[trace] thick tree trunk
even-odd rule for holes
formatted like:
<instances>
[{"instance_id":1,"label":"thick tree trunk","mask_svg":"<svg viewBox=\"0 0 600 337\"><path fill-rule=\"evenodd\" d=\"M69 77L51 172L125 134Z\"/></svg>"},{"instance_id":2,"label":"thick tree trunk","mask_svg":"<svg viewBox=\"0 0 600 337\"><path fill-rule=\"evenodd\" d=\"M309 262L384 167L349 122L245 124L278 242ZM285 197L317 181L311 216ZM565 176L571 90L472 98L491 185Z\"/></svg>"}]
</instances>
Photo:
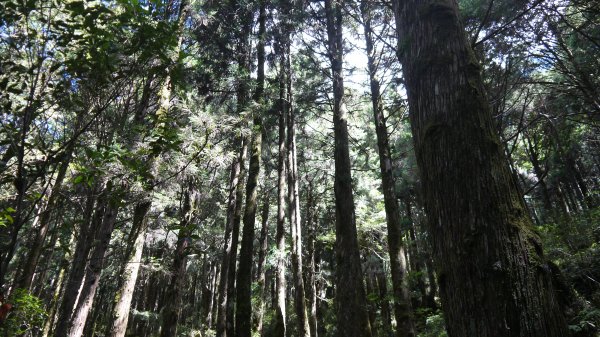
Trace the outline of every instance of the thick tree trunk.
<instances>
[{"instance_id":1,"label":"thick tree trunk","mask_svg":"<svg viewBox=\"0 0 600 337\"><path fill-rule=\"evenodd\" d=\"M555 296L550 272L538 238L533 231L531 219L513 179L499 138L494 129L489 106L479 70L479 66L467 41L459 17L457 3L451 0L439 0L425 4L415 0L394 1L398 38L398 55L403 66L409 102L413 137L423 190L423 198L428 218L442 301L449 337L464 336L549 337L570 335Z\"/></svg>"},{"instance_id":2,"label":"thick tree trunk","mask_svg":"<svg viewBox=\"0 0 600 337\"><path fill-rule=\"evenodd\" d=\"M335 147L334 146L335 176L334 186L335 192L336 226L336 297L337 327L339 336L352 337L371 337L371 330L367 312L357 235L349 150L348 124L347 120L348 116L344 102L343 66L342 1L325 0L328 42L333 82L334 108L333 115Z\"/></svg>"},{"instance_id":3,"label":"thick tree trunk","mask_svg":"<svg viewBox=\"0 0 600 337\"><path fill-rule=\"evenodd\" d=\"M115 297L110 329L109 336L114 337L121 337L125 336L133 294L141 262L148 222L146 216L151 206L151 201L139 203L135 206L132 226L129 241L133 243L127 251L127 257L121 274L121 285Z\"/></svg>"},{"instance_id":4,"label":"thick tree trunk","mask_svg":"<svg viewBox=\"0 0 600 337\"><path fill-rule=\"evenodd\" d=\"M396 196L392 162L388 135L380 89L380 83L377 77L376 55L374 54L373 33L371 26L371 13L369 1L364 1L361 5L361 12L363 20L365 41L368 60L368 66L372 104L377 140L381 176L388 235L388 247L392 280L395 315L397 323L397 337L404 337L415 336L410 295L406 278L407 271L404 246L402 242L401 229L401 220L398 202Z\"/></svg>"}]
</instances>

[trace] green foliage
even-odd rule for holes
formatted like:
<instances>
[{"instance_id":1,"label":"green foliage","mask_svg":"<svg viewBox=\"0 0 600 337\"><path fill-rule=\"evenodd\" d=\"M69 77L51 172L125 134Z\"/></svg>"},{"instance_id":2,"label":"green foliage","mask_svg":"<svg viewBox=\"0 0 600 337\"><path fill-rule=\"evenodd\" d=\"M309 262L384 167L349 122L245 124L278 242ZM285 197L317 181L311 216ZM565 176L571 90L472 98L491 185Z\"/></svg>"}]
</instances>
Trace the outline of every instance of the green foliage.
<instances>
[{"instance_id":1,"label":"green foliage","mask_svg":"<svg viewBox=\"0 0 600 337\"><path fill-rule=\"evenodd\" d=\"M47 315L44 309L44 305L38 297L32 295L25 289L16 289L7 302L13 305L13 307L6 320L2 326L0 326L0 335L9 337L16 336L32 336L36 331L40 331L43 327L44 322Z\"/></svg>"},{"instance_id":2,"label":"green foliage","mask_svg":"<svg viewBox=\"0 0 600 337\"><path fill-rule=\"evenodd\" d=\"M425 318L425 326L422 332L417 337L447 337L448 335L446 331L445 323L443 314L441 312L437 312Z\"/></svg>"},{"instance_id":3,"label":"green foliage","mask_svg":"<svg viewBox=\"0 0 600 337\"><path fill-rule=\"evenodd\" d=\"M578 313L574 320L574 323L569 324L569 330L571 330L574 336L588 336L592 334L597 331L597 327L600 326L600 309L592 307L586 307Z\"/></svg>"}]
</instances>

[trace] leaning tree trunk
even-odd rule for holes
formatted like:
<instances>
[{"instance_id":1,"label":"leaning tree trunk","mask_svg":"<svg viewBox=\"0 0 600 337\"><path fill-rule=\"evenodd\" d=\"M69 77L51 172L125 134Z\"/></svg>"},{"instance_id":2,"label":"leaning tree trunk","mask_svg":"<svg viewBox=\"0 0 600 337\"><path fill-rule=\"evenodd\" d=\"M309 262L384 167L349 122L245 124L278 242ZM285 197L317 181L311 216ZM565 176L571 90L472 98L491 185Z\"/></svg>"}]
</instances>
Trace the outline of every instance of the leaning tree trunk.
<instances>
[{"instance_id":1,"label":"leaning tree trunk","mask_svg":"<svg viewBox=\"0 0 600 337\"><path fill-rule=\"evenodd\" d=\"M374 54L373 33L371 26L371 13L369 1L364 1L361 5L361 13L363 21L370 83L371 97L377 140L381 176L387 227L388 246L393 290L394 310L397 323L397 337L404 337L415 336L410 295L406 278L407 271L405 253L401 235L401 220L398 202L396 196L394 176L387 128L384 113L383 104L381 100L380 85L377 75L376 55Z\"/></svg>"},{"instance_id":2,"label":"leaning tree trunk","mask_svg":"<svg viewBox=\"0 0 600 337\"><path fill-rule=\"evenodd\" d=\"M371 337L371 331L366 304L366 299L363 281L355 218L355 211L352 186L351 165L349 152L348 115L344 102L343 63L342 6L344 1L325 0L328 43L331 66L331 73L333 80L334 109L333 113L335 177L334 183L336 218L336 292L337 326L339 336L352 337Z\"/></svg>"},{"instance_id":3,"label":"leaning tree trunk","mask_svg":"<svg viewBox=\"0 0 600 337\"><path fill-rule=\"evenodd\" d=\"M523 200L513 179L499 138L494 129L489 104L482 81L479 65L468 43L459 17L457 3L452 0L438 0L426 3L415 0L394 0L398 39L398 55L402 63L409 102L414 145L422 184L424 205L428 218L447 329L450 336L501 336L540 337L569 336L565 320L557 302L549 269L539 239L532 229L532 223Z\"/></svg>"}]
</instances>

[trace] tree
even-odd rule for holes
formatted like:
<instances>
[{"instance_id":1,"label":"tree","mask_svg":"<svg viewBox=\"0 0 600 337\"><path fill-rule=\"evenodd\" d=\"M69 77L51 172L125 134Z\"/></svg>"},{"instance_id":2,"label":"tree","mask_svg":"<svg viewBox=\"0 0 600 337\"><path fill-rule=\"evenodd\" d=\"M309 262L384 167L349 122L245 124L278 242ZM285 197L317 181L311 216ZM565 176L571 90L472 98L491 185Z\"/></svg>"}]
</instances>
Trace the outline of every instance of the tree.
<instances>
[{"instance_id":1,"label":"tree","mask_svg":"<svg viewBox=\"0 0 600 337\"><path fill-rule=\"evenodd\" d=\"M450 336L476 335L481 336L568 336L567 328L554 291L553 281L538 238L534 231L524 202L512 177L498 136L493 127L490 110L481 78L479 65L466 39L455 1L440 1L424 6L414 1L394 1L398 39L398 53L403 69L409 101L414 144L421 177L425 207L428 217L447 328Z\"/></svg>"},{"instance_id":2,"label":"tree","mask_svg":"<svg viewBox=\"0 0 600 337\"><path fill-rule=\"evenodd\" d=\"M371 330L366 308L365 297L357 238L349 147L346 107L344 101L344 88L342 68L343 58L342 7L344 2L340 1L325 0L326 21L329 58L331 65L331 74L333 81L333 113L335 145L334 149L335 169L335 198L336 220L336 290L337 334L350 337L352 336L371 337Z\"/></svg>"}]
</instances>

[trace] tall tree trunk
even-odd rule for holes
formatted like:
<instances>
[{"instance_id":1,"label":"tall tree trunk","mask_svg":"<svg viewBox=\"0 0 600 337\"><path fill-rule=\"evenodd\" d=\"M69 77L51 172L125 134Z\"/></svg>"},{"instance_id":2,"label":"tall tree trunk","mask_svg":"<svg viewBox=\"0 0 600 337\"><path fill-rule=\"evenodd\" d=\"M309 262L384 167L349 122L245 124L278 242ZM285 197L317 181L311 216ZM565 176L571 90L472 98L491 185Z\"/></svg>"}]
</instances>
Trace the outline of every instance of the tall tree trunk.
<instances>
[{"instance_id":1,"label":"tall tree trunk","mask_svg":"<svg viewBox=\"0 0 600 337\"><path fill-rule=\"evenodd\" d=\"M70 337L77 337L82 336L86 321L93 304L96 293L99 283L102 270L104 266L104 257L108 247L117 217L119 204L119 200L115 197L111 197L104 211L102 222L97 235L94 240L95 242L94 248L90 256L90 260L86 269L85 281L81 289L76 308L73 314L71 326L68 335Z\"/></svg>"},{"instance_id":2,"label":"tall tree trunk","mask_svg":"<svg viewBox=\"0 0 600 337\"><path fill-rule=\"evenodd\" d=\"M239 265L236 280L236 299L235 332L236 337L250 337L252 333L252 300L251 302L254 231L256 217L258 181L260 171L262 140L262 117L259 111L255 111L253 117L252 136L248 174L246 185L246 192L245 209L243 219L242 239L240 248ZM238 41L239 65L243 73L239 84L237 96L238 111L245 111L248 105L250 64L249 55L250 46L248 42L252 21L252 13L246 9L242 9L243 13L241 20L242 30ZM259 25L257 53L258 59L257 84L253 99L258 104L262 103L264 90L265 36L265 30L266 10L264 1L261 1L259 17Z\"/></svg>"},{"instance_id":3,"label":"tall tree trunk","mask_svg":"<svg viewBox=\"0 0 600 337\"><path fill-rule=\"evenodd\" d=\"M218 337L223 337L227 336L227 331L228 320L227 311L228 295L228 281L229 279L231 260L235 266L235 258L237 246L237 232L234 236L234 213L236 212L237 198L237 192L240 188L238 186L242 185L241 172L244 165L245 152L245 146L241 144L241 150L237 159L232 163L231 168L230 182L227 213L227 218L225 226L224 243L223 253L221 261L221 270L218 289L219 294L218 305L218 312L216 332ZM243 138L239 138L240 143L243 143Z\"/></svg>"},{"instance_id":4,"label":"tall tree trunk","mask_svg":"<svg viewBox=\"0 0 600 337\"><path fill-rule=\"evenodd\" d=\"M170 281L166 291L165 303L162 312L161 337L168 337L177 336L177 328L181 305L181 299L184 285L187 261L187 249L191 241L190 236L193 231L189 228L193 213L191 190L189 186L185 191L183 197L182 218L173 260Z\"/></svg>"},{"instance_id":5,"label":"tall tree trunk","mask_svg":"<svg viewBox=\"0 0 600 337\"><path fill-rule=\"evenodd\" d=\"M75 307L80 288L84 278L89 254L96 229L101 227L102 218L104 214L104 210L107 204L111 189L110 183L103 187L102 191L97 198L95 194L99 188L92 188L89 192L85 207L83 218L79 231L69 273L58 312L57 326L54 335L57 337L62 337L66 336L70 328L72 314Z\"/></svg>"},{"instance_id":6,"label":"tall tree trunk","mask_svg":"<svg viewBox=\"0 0 600 337\"><path fill-rule=\"evenodd\" d=\"M277 256L275 291L275 310L274 337L285 337L287 328L286 315L286 290L285 267L286 258L285 253L286 246L285 241L285 208L286 186L286 128L287 120L286 85L284 70L285 66L284 53L280 53L279 90L279 113L278 166L278 198L276 238Z\"/></svg>"},{"instance_id":7,"label":"tall tree trunk","mask_svg":"<svg viewBox=\"0 0 600 337\"><path fill-rule=\"evenodd\" d=\"M261 215L261 229L259 241L259 256L257 268L257 279L259 290L259 294L258 298L259 302L258 307L258 311L256 315L256 331L260 337L262 336L265 301L266 281L266 261L268 245L268 220L270 204L269 199L270 194L268 190L263 189L264 194ZM268 177L269 173L264 176Z\"/></svg>"},{"instance_id":8,"label":"tall tree trunk","mask_svg":"<svg viewBox=\"0 0 600 337\"><path fill-rule=\"evenodd\" d=\"M377 286L379 294L379 300L381 307L381 316L383 331L385 332L385 336L391 337L394 335L391 324L391 317L389 305L387 286L387 281L386 274L384 268L383 262L380 258L380 264L378 269L376 275Z\"/></svg>"},{"instance_id":9,"label":"tall tree trunk","mask_svg":"<svg viewBox=\"0 0 600 337\"><path fill-rule=\"evenodd\" d=\"M315 249L316 231L318 220L318 212L316 212L316 201L314 197L314 192L312 183L309 179L309 184L307 193L306 214L306 225L308 232L307 253L308 269L306 273L306 284L307 282L306 292L309 308L309 323L310 335L313 337L317 337L317 325L318 321L317 312L317 303L316 274L316 254Z\"/></svg>"},{"instance_id":10,"label":"tall tree trunk","mask_svg":"<svg viewBox=\"0 0 600 337\"><path fill-rule=\"evenodd\" d=\"M146 201L136 205L134 209L134 214L132 226L128 240L134 244L127 250L124 268L120 274L122 283L115 297L109 334L112 337L121 337L125 336L133 294L141 262L148 222L146 216L151 206L151 201Z\"/></svg>"},{"instance_id":11,"label":"tall tree trunk","mask_svg":"<svg viewBox=\"0 0 600 337\"><path fill-rule=\"evenodd\" d=\"M414 145L423 189L423 198L428 218L442 301L449 336L519 336L537 337L568 336L567 327L555 295L550 272L538 238L532 228L532 222L513 178L499 138L494 129L489 104L482 81L478 64L466 38L463 26L459 19L457 2L450 0L439 0L425 4L415 0L398 1L394 0L398 40L398 55L403 66L409 102Z\"/></svg>"},{"instance_id":12,"label":"tall tree trunk","mask_svg":"<svg viewBox=\"0 0 600 337\"><path fill-rule=\"evenodd\" d=\"M336 292L337 332L340 336L351 337L371 337L371 330L367 312L366 301L357 236L349 150L348 124L347 120L348 116L344 102L343 63L342 9L343 1L325 0L328 43L333 83L334 108L333 113L334 134L335 144L334 152L335 168L335 179L334 183L335 195L336 223Z\"/></svg>"},{"instance_id":13,"label":"tall tree trunk","mask_svg":"<svg viewBox=\"0 0 600 337\"><path fill-rule=\"evenodd\" d=\"M402 242L401 229L401 220L398 202L396 196L392 162L387 130L380 90L380 83L377 77L376 57L373 42L373 33L371 25L371 10L369 1L362 1L361 6L361 12L363 21L370 83L371 97L377 140L384 203L388 236L388 247L392 280L395 315L397 323L397 337L404 337L415 336L410 295L406 278L407 271L404 246Z\"/></svg>"},{"instance_id":14,"label":"tall tree trunk","mask_svg":"<svg viewBox=\"0 0 600 337\"><path fill-rule=\"evenodd\" d=\"M297 321L297 336L302 337L310 337L310 330L307 312L304 282L303 275L302 250L302 236L299 193L297 159L295 129L295 115L292 100L292 85L291 64L289 48L289 43L286 47L286 65L285 67L287 83L288 121L287 129L288 167L288 199L289 215L292 249L291 254L292 270L292 274L295 290L295 297L294 301Z\"/></svg>"},{"instance_id":15,"label":"tall tree trunk","mask_svg":"<svg viewBox=\"0 0 600 337\"><path fill-rule=\"evenodd\" d=\"M232 249L229 261L227 285L227 295L228 293L226 312L226 332L227 336L235 336L235 311L237 262L237 258L242 209L244 190L244 182L246 174L245 164L247 157L248 139L244 138L242 141L241 163L240 180L236 188L236 200L233 218L232 237Z\"/></svg>"},{"instance_id":16,"label":"tall tree trunk","mask_svg":"<svg viewBox=\"0 0 600 337\"><path fill-rule=\"evenodd\" d=\"M50 219L58 199L62 186L71 158L73 150L73 146L69 146L65 157L59 167L55 181L45 206L40 210L39 223L33 244L27 252L24 267L17 280L16 288L30 289L33 278L38 261L42 252L45 240L50 227Z\"/></svg>"}]
</instances>

